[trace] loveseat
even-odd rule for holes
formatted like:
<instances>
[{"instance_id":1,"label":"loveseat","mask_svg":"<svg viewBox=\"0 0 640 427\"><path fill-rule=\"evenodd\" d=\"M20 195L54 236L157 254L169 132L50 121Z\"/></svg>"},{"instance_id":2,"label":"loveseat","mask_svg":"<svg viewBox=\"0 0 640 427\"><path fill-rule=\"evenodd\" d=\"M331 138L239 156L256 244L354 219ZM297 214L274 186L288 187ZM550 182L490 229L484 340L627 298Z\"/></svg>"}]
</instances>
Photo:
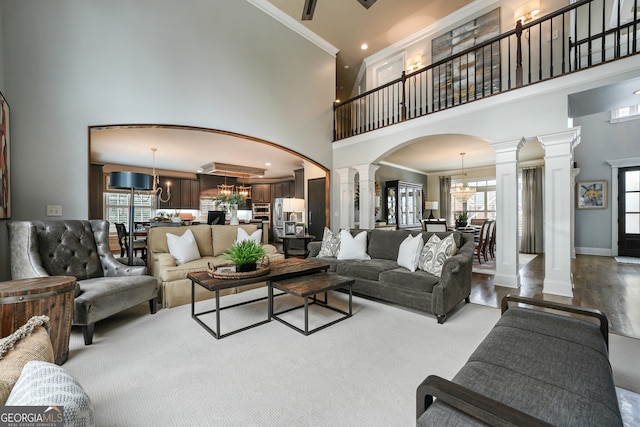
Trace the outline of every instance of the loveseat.
<instances>
[{"instance_id":1,"label":"loveseat","mask_svg":"<svg viewBox=\"0 0 640 427\"><path fill-rule=\"evenodd\" d=\"M309 254L308 258L322 261L329 264L329 271L355 279L352 289L354 294L395 303L400 305L434 314L440 324L445 321L448 313L459 303L464 300L468 303L471 289L472 260L475 243L472 234L463 234L456 231L436 233L414 230L353 230L349 231L354 237L363 231L367 232L367 253L371 260L341 260L336 257L318 257L323 242L310 242L308 246ZM402 242L410 235L417 236L420 232L425 243L434 233L442 240L451 234L456 243L457 253L444 261L440 277L419 269L413 272L397 263L399 249Z\"/></svg>"},{"instance_id":2,"label":"loveseat","mask_svg":"<svg viewBox=\"0 0 640 427\"><path fill-rule=\"evenodd\" d=\"M158 293L158 283L156 279L146 274L147 270L144 266L127 266L117 261L109 249L109 222L102 220L48 220L44 221L12 221L8 223L11 270L11 275L14 280L19 279L50 276L74 276L77 280L77 288L74 300L73 324L81 326L86 346L92 343L95 322L99 321L122 311L148 301L151 314L156 313L156 301Z\"/></svg>"},{"instance_id":3,"label":"loveseat","mask_svg":"<svg viewBox=\"0 0 640 427\"><path fill-rule=\"evenodd\" d=\"M608 319L598 310L533 299L526 297L507 295L502 302L502 316L451 382L436 376L429 376L418 386L417 393L417 426L455 425L459 426L502 425L535 426L547 425L562 426L623 426L608 356Z\"/></svg>"},{"instance_id":4,"label":"loveseat","mask_svg":"<svg viewBox=\"0 0 640 427\"><path fill-rule=\"evenodd\" d=\"M239 227L249 235L253 235L259 228L254 224L230 225L206 225L202 224L189 226L153 227L149 229L147 241L147 257L151 274L161 282L161 299L163 308L168 308L186 304L191 302L191 280L187 279L188 273L207 271L208 262L214 267L231 264L224 254L237 239ZM198 258L181 264L176 261L176 257L170 253L169 246L167 240L167 234L172 234L176 236L183 236L187 230L191 231L195 239L199 254ZM262 247L266 250L269 261L285 259L275 246L263 243ZM215 293L208 291L198 285L195 289L196 301L214 297ZM220 294L227 295L254 288L250 286L244 286L239 289L233 288L223 290ZM254 287L263 286L265 283L258 283Z\"/></svg>"}]
</instances>

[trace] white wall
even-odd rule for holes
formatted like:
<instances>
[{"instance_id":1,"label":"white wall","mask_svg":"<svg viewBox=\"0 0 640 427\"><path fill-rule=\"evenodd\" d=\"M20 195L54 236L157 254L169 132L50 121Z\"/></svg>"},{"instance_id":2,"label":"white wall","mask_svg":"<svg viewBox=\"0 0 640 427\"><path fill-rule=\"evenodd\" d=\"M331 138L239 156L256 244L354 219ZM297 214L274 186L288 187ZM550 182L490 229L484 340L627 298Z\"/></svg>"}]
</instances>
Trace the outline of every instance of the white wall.
<instances>
[{"instance_id":1,"label":"white wall","mask_svg":"<svg viewBox=\"0 0 640 427\"><path fill-rule=\"evenodd\" d=\"M245 1L211 0L111 0L59 0L55 1L3 0L4 72L4 92L11 103L13 219L44 219L46 204L63 205L63 218L86 218L88 211L88 125L151 123L189 125L220 129L258 137L293 149L331 169L332 108L335 86L335 58Z\"/></svg>"},{"instance_id":2,"label":"white wall","mask_svg":"<svg viewBox=\"0 0 640 427\"><path fill-rule=\"evenodd\" d=\"M580 171L575 181L608 180L608 197L606 209L577 209L575 216L575 245L577 253L604 254L609 254L612 242L612 204L617 203L617 194L612 194L611 167L606 161L640 156L640 119L612 124L609 121L611 115L607 112L576 118L574 124L581 127L581 143L576 147L574 159ZM638 101L640 105L640 96Z\"/></svg>"}]
</instances>

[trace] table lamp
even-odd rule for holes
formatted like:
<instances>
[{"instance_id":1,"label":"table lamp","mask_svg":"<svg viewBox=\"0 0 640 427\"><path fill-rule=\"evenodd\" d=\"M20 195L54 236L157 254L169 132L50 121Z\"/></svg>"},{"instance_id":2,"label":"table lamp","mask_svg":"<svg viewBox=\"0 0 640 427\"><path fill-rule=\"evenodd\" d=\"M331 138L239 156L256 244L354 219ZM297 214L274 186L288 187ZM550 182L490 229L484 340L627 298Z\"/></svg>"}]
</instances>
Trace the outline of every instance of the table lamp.
<instances>
[{"instance_id":1,"label":"table lamp","mask_svg":"<svg viewBox=\"0 0 640 427\"><path fill-rule=\"evenodd\" d=\"M434 209L438 209L439 206L438 201L426 201L424 205L425 210L430 210L430 215L427 219L431 220L435 219L433 212Z\"/></svg>"},{"instance_id":2,"label":"table lamp","mask_svg":"<svg viewBox=\"0 0 640 427\"><path fill-rule=\"evenodd\" d=\"M126 189L131 191L129 214L129 232L128 261L129 266L133 266L134 226L134 191L149 191L153 189L153 178L151 175L133 172L111 172L109 178L109 184L111 188L118 189Z\"/></svg>"},{"instance_id":3,"label":"table lamp","mask_svg":"<svg viewBox=\"0 0 640 427\"><path fill-rule=\"evenodd\" d=\"M294 222L298 222L298 212L303 213L305 209L305 200L297 198L285 198L283 201L282 208L284 212L290 212L289 220Z\"/></svg>"}]
</instances>

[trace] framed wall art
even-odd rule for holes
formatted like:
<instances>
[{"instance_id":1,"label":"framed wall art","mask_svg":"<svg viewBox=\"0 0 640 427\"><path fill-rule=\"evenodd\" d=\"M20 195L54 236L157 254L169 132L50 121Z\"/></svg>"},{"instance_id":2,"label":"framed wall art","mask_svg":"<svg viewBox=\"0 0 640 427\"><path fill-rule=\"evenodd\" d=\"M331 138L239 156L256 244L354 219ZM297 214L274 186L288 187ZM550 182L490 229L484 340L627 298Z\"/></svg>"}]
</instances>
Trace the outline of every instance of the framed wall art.
<instances>
[{"instance_id":1,"label":"framed wall art","mask_svg":"<svg viewBox=\"0 0 640 427\"><path fill-rule=\"evenodd\" d=\"M10 140L9 117L9 106L1 92L0 95L0 180L0 219L9 219L11 216L11 197L10 174Z\"/></svg>"},{"instance_id":2,"label":"framed wall art","mask_svg":"<svg viewBox=\"0 0 640 427\"><path fill-rule=\"evenodd\" d=\"M292 221L285 221L284 224L284 234L287 235L295 235L295 228L296 222Z\"/></svg>"},{"instance_id":3,"label":"framed wall art","mask_svg":"<svg viewBox=\"0 0 640 427\"><path fill-rule=\"evenodd\" d=\"M295 226L295 236L298 237L304 237L305 233L304 224L302 223L297 223Z\"/></svg>"},{"instance_id":4,"label":"framed wall art","mask_svg":"<svg viewBox=\"0 0 640 427\"><path fill-rule=\"evenodd\" d=\"M501 85L500 60L500 49L494 46L475 50L467 54L437 66L433 71L434 77L433 97L434 109L445 108L459 103L465 100L472 100L486 96L500 90ZM491 39L500 34L500 7L467 22L432 40L432 63L436 63Z\"/></svg>"},{"instance_id":5,"label":"framed wall art","mask_svg":"<svg viewBox=\"0 0 640 427\"><path fill-rule=\"evenodd\" d=\"M598 180L596 181L583 181L577 182L576 189L577 192L576 199L578 209L607 209L607 180Z\"/></svg>"}]
</instances>

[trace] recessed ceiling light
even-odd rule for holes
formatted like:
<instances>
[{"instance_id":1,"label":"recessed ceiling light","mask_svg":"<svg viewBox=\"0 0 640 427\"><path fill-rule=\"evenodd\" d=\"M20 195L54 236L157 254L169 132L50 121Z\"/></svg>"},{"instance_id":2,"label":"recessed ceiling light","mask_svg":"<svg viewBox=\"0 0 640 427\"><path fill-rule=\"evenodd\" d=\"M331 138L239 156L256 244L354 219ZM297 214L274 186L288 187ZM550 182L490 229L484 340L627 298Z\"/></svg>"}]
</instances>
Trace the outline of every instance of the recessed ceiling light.
<instances>
[{"instance_id":1,"label":"recessed ceiling light","mask_svg":"<svg viewBox=\"0 0 640 427\"><path fill-rule=\"evenodd\" d=\"M344 65L344 69L347 70L350 68L349 65Z\"/></svg>"},{"instance_id":2,"label":"recessed ceiling light","mask_svg":"<svg viewBox=\"0 0 640 427\"><path fill-rule=\"evenodd\" d=\"M268 162L264 164L267 166L271 166L271 163Z\"/></svg>"},{"instance_id":3,"label":"recessed ceiling light","mask_svg":"<svg viewBox=\"0 0 640 427\"><path fill-rule=\"evenodd\" d=\"M335 102L335 103L339 103L342 101L340 99L336 99Z\"/></svg>"},{"instance_id":4,"label":"recessed ceiling light","mask_svg":"<svg viewBox=\"0 0 640 427\"><path fill-rule=\"evenodd\" d=\"M368 47L369 46L365 43L364 42L361 46L362 51L363 50L366 50Z\"/></svg>"},{"instance_id":5,"label":"recessed ceiling light","mask_svg":"<svg viewBox=\"0 0 640 427\"><path fill-rule=\"evenodd\" d=\"M634 92L635 95L640 95L640 89L639 89L635 91Z\"/></svg>"}]
</instances>

